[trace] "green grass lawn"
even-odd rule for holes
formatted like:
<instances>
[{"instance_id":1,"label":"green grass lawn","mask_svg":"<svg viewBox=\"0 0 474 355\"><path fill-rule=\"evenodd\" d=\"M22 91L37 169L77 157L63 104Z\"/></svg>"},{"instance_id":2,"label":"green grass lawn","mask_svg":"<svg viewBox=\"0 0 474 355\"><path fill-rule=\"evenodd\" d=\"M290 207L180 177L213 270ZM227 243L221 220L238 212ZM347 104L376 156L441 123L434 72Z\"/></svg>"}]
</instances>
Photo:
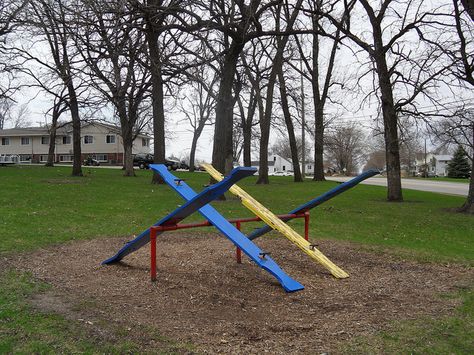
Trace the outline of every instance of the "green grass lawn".
<instances>
[{"instance_id":1,"label":"green grass lawn","mask_svg":"<svg viewBox=\"0 0 474 355\"><path fill-rule=\"evenodd\" d=\"M22 252L72 240L137 234L184 202L167 185L150 185L151 171L137 171L137 178L123 178L119 169L84 168L86 176L82 178L72 178L68 167L49 168L26 166L0 168L1 195L0 229L1 233L0 255ZM404 190L405 203L389 203L385 201L386 191L384 187L361 185L312 210L309 237L319 239L335 239L357 242L375 249L382 249L411 258L432 262L455 262L474 267L474 220L472 216L455 213L449 209L462 205L464 198L411 190ZM59 316L40 316L27 309L20 296L38 292L33 281L24 281L11 288L12 277L7 275L0 282L0 351L11 352L29 352L46 345L54 333L55 344L61 344L63 335L72 331ZM300 184L292 183L292 177L272 177L270 185L255 185L255 178L249 178L238 184L275 213L284 213L337 185L335 182L307 182ZM236 198L212 204L227 217L232 218L251 215ZM473 322L474 306L472 300L472 288L462 293L465 301L462 317L454 317L459 332ZM88 352L91 346L86 337L79 334L74 344L58 345L59 352ZM199 192L208 181L208 174L179 172L178 176L184 179ZM134 348L133 344L104 344L100 343L96 352L123 352ZM404 332L415 332L416 324L401 324L394 342L405 342ZM30 327L48 328L44 334L36 334L31 348L25 347L25 337L31 333ZM435 339L445 330L440 326L426 336ZM302 232L304 222L298 220L290 223ZM465 345L466 332L456 340ZM444 343L436 348L443 352L449 344ZM188 219L193 222L202 218L196 214ZM257 225L244 225L250 230ZM456 348L448 348L457 353Z\"/></svg>"}]
</instances>

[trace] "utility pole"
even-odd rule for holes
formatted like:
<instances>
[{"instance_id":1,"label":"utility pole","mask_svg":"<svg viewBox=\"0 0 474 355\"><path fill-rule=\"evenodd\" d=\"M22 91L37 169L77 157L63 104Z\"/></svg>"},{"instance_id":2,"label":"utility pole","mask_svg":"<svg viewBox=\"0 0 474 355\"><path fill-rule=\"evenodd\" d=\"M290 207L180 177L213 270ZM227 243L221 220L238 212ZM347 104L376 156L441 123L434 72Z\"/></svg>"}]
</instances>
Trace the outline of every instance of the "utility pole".
<instances>
[{"instance_id":1,"label":"utility pole","mask_svg":"<svg viewBox=\"0 0 474 355\"><path fill-rule=\"evenodd\" d=\"M428 175L427 156L427 150L426 137L424 140L424 168L423 177L427 177Z\"/></svg>"},{"instance_id":2,"label":"utility pole","mask_svg":"<svg viewBox=\"0 0 474 355\"><path fill-rule=\"evenodd\" d=\"M303 61L301 56L300 58L300 69L301 73L300 74L301 96L301 102L302 108L301 106L302 118L302 130L301 134L302 140L302 151L301 155L302 167L302 172L303 182L305 178L305 123L305 102L303 75Z\"/></svg>"}]
</instances>

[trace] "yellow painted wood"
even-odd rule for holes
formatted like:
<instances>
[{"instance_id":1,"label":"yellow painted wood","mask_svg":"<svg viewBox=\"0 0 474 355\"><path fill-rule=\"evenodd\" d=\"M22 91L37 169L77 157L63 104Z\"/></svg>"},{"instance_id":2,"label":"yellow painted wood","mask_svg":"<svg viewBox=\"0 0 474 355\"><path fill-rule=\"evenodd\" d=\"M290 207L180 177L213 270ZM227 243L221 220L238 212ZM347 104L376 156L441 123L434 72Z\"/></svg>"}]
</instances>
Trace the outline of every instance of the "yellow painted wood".
<instances>
[{"instance_id":1,"label":"yellow painted wood","mask_svg":"<svg viewBox=\"0 0 474 355\"><path fill-rule=\"evenodd\" d=\"M264 206L237 185L234 185L228 190L232 193L240 197L243 205L250 210L272 228L279 231L288 239L302 250L314 260L318 262L331 272L331 274L337 278L346 278L350 276L347 273L329 260L325 255L313 246L289 226ZM201 164L205 169L215 180L220 181L223 179L222 174L209 164Z\"/></svg>"}]
</instances>

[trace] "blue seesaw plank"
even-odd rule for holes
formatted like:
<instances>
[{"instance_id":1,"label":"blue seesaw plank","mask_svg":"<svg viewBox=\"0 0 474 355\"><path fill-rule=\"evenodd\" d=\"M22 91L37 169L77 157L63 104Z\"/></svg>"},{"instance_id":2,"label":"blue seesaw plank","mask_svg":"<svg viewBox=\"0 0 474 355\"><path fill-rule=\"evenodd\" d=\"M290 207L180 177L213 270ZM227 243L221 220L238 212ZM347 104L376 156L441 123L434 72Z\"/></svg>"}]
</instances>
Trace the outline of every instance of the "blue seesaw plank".
<instances>
[{"instance_id":1,"label":"blue seesaw plank","mask_svg":"<svg viewBox=\"0 0 474 355\"><path fill-rule=\"evenodd\" d=\"M286 292L292 292L304 289L304 286L289 276L267 255L263 259L261 256L263 252L259 247L252 242L233 225L226 220L221 214L210 205L206 204L198 210L201 214L222 233L236 246L240 248L245 254L259 266L275 277L280 283ZM151 168L159 173L168 185L169 185L181 196L186 200L195 198L196 194L187 184L183 183L177 185L174 183L175 177L165 168L161 165L150 165ZM257 170L254 168L247 168L252 170L252 174ZM229 178L227 177L221 182Z\"/></svg>"},{"instance_id":2,"label":"blue seesaw plank","mask_svg":"<svg viewBox=\"0 0 474 355\"><path fill-rule=\"evenodd\" d=\"M211 206L207 204L221 195L240 179L255 173L256 168L237 168L232 171L230 175L220 182L204 190L200 194L196 194L188 185L181 181L178 183L178 179L167 170L166 166L153 164L149 166L161 175L165 182L177 192L181 196L188 201L182 206L167 216L156 223L155 226L173 224L175 224L191 214L199 208L199 212L215 226L258 265L276 278L287 292L292 292L304 289L304 286L291 278L267 255L263 258L260 257L263 251L250 241ZM129 242L114 256L104 261L102 264L108 264L117 262L127 255L139 249L150 241L149 234L149 228L133 240Z\"/></svg>"},{"instance_id":3,"label":"blue seesaw plank","mask_svg":"<svg viewBox=\"0 0 474 355\"><path fill-rule=\"evenodd\" d=\"M359 175L348 181L343 183L321 195L298 207L287 213L290 214L298 214L306 212L342 193L355 186L364 180L380 173L380 171L375 169L371 169ZM247 236L251 241L267 233L273 229L267 225L264 226L255 230ZM294 217L285 217L281 219L285 222L290 221Z\"/></svg>"},{"instance_id":4,"label":"blue seesaw plank","mask_svg":"<svg viewBox=\"0 0 474 355\"><path fill-rule=\"evenodd\" d=\"M204 190L199 195L193 192L193 196L189 196L188 200L185 204L154 224L154 226L167 225L172 225L176 224L196 211L201 207L225 193L233 184L245 177L251 176L255 173L255 169L238 167L234 169L228 177L217 184L211 186ZM130 241L114 256L102 262L102 264L108 264L120 261L125 256L139 249L145 245L150 241L149 228L134 239ZM175 186L179 189L185 185L182 181L171 174L166 181L171 186ZM163 176L163 171L168 172L165 165L151 165L152 168Z\"/></svg>"}]
</instances>

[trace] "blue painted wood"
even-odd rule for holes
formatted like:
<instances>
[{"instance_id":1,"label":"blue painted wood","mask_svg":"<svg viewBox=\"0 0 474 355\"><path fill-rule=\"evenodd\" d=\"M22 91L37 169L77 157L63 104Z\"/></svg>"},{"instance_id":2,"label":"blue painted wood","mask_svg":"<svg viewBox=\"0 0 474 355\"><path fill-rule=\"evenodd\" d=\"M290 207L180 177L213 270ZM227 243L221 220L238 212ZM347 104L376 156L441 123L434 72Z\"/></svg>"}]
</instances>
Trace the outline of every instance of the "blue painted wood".
<instances>
[{"instance_id":1,"label":"blue painted wood","mask_svg":"<svg viewBox=\"0 0 474 355\"><path fill-rule=\"evenodd\" d=\"M167 169L164 165L150 165L150 167L161 175L166 183L176 191L180 196L189 201L203 201L208 200L198 211L207 219L233 243L238 247L252 260L263 269L267 271L276 278L287 292L292 292L304 289L304 286L299 283L286 274L268 255L264 258L260 257L262 250L247 238L212 207L208 203L210 201L208 196L204 200L202 196L208 189L205 190L198 195L185 183L176 184L176 179ZM103 262L105 264L117 261L135 250L149 242L149 229L123 247L117 255ZM168 221L172 219L176 224L176 215L182 215L174 212L158 222L154 225L160 225L164 220ZM212 187L220 184L231 177L236 169L247 171L255 172L256 168L235 168L231 175ZM227 187L224 192L235 182L233 180L223 186ZM224 193L219 190L219 194L211 194L214 199ZM184 209L185 205L177 210Z\"/></svg>"},{"instance_id":2,"label":"blue painted wood","mask_svg":"<svg viewBox=\"0 0 474 355\"><path fill-rule=\"evenodd\" d=\"M196 211L201 207L225 193L232 185L243 178L253 175L257 169L246 167L239 167L232 170L231 174L220 182L209 187L204 190L199 194L195 194L185 199L189 200L185 204L154 224L154 226L167 225L172 225L176 224ZM120 261L125 256L139 249L145 245L150 241L149 228L134 239L126 243L119 251L116 255L102 262L102 264L108 264ZM149 165L162 176L164 172L168 173L165 180L170 186L175 186L180 190L187 185L183 182L179 181L179 185L176 177L169 173L165 165L161 164L157 165ZM157 232L157 235L162 234Z\"/></svg>"},{"instance_id":3,"label":"blue painted wood","mask_svg":"<svg viewBox=\"0 0 474 355\"><path fill-rule=\"evenodd\" d=\"M320 196L315 198L304 204L299 206L288 213L289 214L297 214L306 212L342 193L355 186L364 180L380 173L380 171L375 169L371 169L361 174L346 182L345 182L330 190ZM272 228L267 225L255 230L247 236L251 241L263 235L272 230ZM285 222L290 220L294 217L286 217L281 219Z\"/></svg>"},{"instance_id":4,"label":"blue painted wood","mask_svg":"<svg viewBox=\"0 0 474 355\"><path fill-rule=\"evenodd\" d=\"M226 220L221 214L210 205L207 204L199 209L199 213L202 215L222 233L236 246L240 248L245 254L259 266L274 276L280 283L287 292L292 292L304 289L304 286L289 276L268 256L262 259L260 256L263 251L256 245L252 242L233 225ZM170 186L181 196L185 199L192 199L197 194L186 184L177 185L172 183L175 178L167 169L155 169L155 165L150 165L151 168L157 171Z\"/></svg>"}]
</instances>

